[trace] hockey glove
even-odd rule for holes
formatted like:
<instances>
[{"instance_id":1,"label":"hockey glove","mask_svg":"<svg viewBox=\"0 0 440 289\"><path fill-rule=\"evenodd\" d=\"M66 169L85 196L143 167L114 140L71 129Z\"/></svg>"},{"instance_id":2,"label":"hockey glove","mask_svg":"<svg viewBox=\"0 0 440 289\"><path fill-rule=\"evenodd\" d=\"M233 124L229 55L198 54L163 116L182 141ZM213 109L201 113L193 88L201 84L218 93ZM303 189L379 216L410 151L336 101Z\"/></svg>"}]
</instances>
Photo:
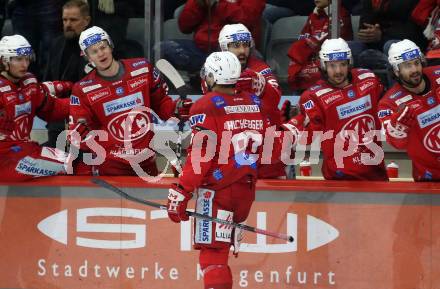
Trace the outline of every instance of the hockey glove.
<instances>
[{"instance_id":1,"label":"hockey glove","mask_svg":"<svg viewBox=\"0 0 440 289\"><path fill-rule=\"evenodd\" d=\"M254 94L258 96L261 96L264 91L266 83L266 80L263 75L250 69L247 69L243 71L243 72L240 76L236 85L236 89L239 91L245 91Z\"/></svg>"},{"instance_id":2,"label":"hockey glove","mask_svg":"<svg viewBox=\"0 0 440 289\"><path fill-rule=\"evenodd\" d=\"M187 192L178 184L173 184L169 190L167 206L168 216L173 222L179 223L182 221L186 221L190 219L186 211L188 202L192 197L192 193Z\"/></svg>"},{"instance_id":3,"label":"hockey glove","mask_svg":"<svg viewBox=\"0 0 440 289\"><path fill-rule=\"evenodd\" d=\"M183 99L183 101L180 97L175 103L176 103L175 110L175 114L178 119L179 117L179 120L186 121L188 120L190 115L189 116L190 109L193 104L193 101L190 99Z\"/></svg>"},{"instance_id":4,"label":"hockey glove","mask_svg":"<svg viewBox=\"0 0 440 289\"><path fill-rule=\"evenodd\" d=\"M73 145L77 147L80 147L80 143L87 141L87 137L90 131L90 129L87 125L86 121L83 119L78 119L77 123L74 128L70 131L67 137L67 140Z\"/></svg>"},{"instance_id":5,"label":"hockey glove","mask_svg":"<svg viewBox=\"0 0 440 289\"><path fill-rule=\"evenodd\" d=\"M327 37L328 36L328 32L322 32L318 34L317 34L305 39L307 44L310 48L315 50L319 48L323 42Z\"/></svg>"},{"instance_id":6,"label":"hockey glove","mask_svg":"<svg viewBox=\"0 0 440 289\"><path fill-rule=\"evenodd\" d=\"M45 82L42 82L41 85L45 93L52 96L61 98L69 96L73 85L73 83L69 81L49 81Z\"/></svg>"},{"instance_id":7,"label":"hockey glove","mask_svg":"<svg viewBox=\"0 0 440 289\"><path fill-rule=\"evenodd\" d=\"M391 116L390 121L387 127L387 131L392 137L399 138L405 138L409 132L416 118L415 111L411 106L404 106L401 108Z\"/></svg>"}]
</instances>

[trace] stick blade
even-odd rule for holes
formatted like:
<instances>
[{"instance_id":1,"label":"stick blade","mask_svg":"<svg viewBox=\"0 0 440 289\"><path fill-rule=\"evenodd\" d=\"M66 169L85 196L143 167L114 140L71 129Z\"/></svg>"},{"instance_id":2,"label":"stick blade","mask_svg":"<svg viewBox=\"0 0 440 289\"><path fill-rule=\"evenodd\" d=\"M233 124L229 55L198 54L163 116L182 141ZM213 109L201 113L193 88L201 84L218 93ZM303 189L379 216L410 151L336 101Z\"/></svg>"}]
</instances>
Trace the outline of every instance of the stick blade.
<instances>
[{"instance_id":1,"label":"stick blade","mask_svg":"<svg viewBox=\"0 0 440 289\"><path fill-rule=\"evenodd\" d=\"M185 83L178 71L166 60L164 59L159 59L156 63L156 68L172 82L174 86L177 90L180 88L185 86Z\"/></svg>"}]
</instances>

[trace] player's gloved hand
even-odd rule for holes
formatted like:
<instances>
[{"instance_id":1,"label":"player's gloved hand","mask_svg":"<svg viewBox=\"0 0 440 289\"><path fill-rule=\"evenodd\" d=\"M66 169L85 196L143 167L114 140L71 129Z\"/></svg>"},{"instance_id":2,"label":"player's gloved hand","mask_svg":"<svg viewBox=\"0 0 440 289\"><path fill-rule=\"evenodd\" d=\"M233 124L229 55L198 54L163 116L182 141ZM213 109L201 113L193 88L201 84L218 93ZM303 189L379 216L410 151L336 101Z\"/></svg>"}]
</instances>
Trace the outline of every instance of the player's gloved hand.
<instances>
[{"instance_id":1,"label":"player's gloved hand","mask_svg":"<svg viewBox=\"0 0 440 289\"><path fill-rule=\"evenodd\" d=\"M167 206L168 216L173 222L180 223L181 221L185 221L189 220L189 216L186 212L188 202L192 197L192 193L187 192L178 184L173 184L169 190Z\"/></svg>"},{"instance_id":2,"label":"player's gloved hand","mask_svg":"<svg viewBox=\"0 0 440 289\"><path fill-rule=\"evenodd\" d=\"M327 37L328 36L328 32L320 32L322 33L316 34L306 39L307 44L310 48L315 49L319 48L323 42Z\"/></svg>"},{"instance_id":3,"label":"player's gloved hand","mask_svg":"<svg viewBox=\"0 0 440 289\"><path fill-rule=\"evenodd\" d=\"M68 135L67 136L67 140L73 145L77 147L79 147L81 142L87 141L87 137L90 132L90 129L87 124L85 119L78 119L78 120L75 126L70 131Z\"/></svg>"},{"instance_id":4,"label":"player's gloved hand","mask_svg":"<svg viewBox=\"0 0 440 289\"><path fill-rule=\"evenodd\" d=\"M402 138L406 137L410 129L415 122L416 116L415 109L412 107L407 105L399 108L397 112L393 114L390 118L390 122L387 127L387 129L390 135L397 138Z\"/></svg>"},{"instance_id":5,"label":"player's gloved hand","mask_svg":"<svg viewBox=\"0 0 440 289\"><path fill-rule=\"evenodd\" d=\"M190 98L182 99L180 98L176 101L175 112L176 117L183 121L187 121L188 120L190 115L189 116L190 109L193 104L193 102Z\"/></svg>"},{"instance_id":6,"label":"player's gloved hand","mask_svg":"<svg viewBox=\"0 0 440 289\"><path fill-rule=\"evenodd\" d=\"M73 85L73 82L67 81L45 81L47 82L42 82L41 85L44 91L48 94L55 97L60 97L60 98L69 96Z\"/></svg>"},{"instance_id":7,"label":"player's gloved hand","mask_svg":"<svg viewBox=\"0 0 440 289\"><path fill-rule=\"evenodd\" d=\"M250 69L245 69L242 73L236 84L236 90L241 91L245 91L256 95L260 97L264 90L266 84L266 80L263 75Z\"/></svg>"}]
</instances>

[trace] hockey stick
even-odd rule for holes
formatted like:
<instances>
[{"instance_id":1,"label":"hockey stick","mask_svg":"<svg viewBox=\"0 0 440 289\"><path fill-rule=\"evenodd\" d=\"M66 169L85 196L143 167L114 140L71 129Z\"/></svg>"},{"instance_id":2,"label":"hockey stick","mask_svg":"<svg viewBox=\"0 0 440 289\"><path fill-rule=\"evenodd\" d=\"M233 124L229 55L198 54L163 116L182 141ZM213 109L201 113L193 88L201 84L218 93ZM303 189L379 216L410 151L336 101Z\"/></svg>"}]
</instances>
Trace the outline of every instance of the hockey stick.
<instances>
[{"instance_id":1,"label":"hockey stick","mask_svg":"<svg viewBox=\"0 0 440 289\"><path fill-rule=\"evenodd\" d=\"M187 214L195 218L206 220L224 225L236 227L241 229L259 234L265 235L284 240L292 243L295 239L291 236L286 234L268 231L243 224L239 223L231 222L195 212L190 211L186 211ZM96 178L92 178L91 182L99 186L107 189L114 192L119 195L128 200L138 203L157 208L163 210L167 210L167 206L158 203L145 200L135 197L130 195L118 188L112 185L104 180Z\"/></svg>"},{"instance_id":2,"label":"hockey stick","mask_svg":"<svg viewBox=\"0 0 440 289\"><path fill-rule=\"evenodd\" d=\"M184 90L185 83L178 71L165 59L159 59L156 63L156 68L163 74L168 78L175 88L181 99L182 100L186 100L187 96ZM184 125L184 121L179 121L178 127L179 129L177 144L176 153L177 158L177 162L178 167L182 168L182 136ZM174 172L174 177L178 177L177 168Z\"/></svg>"}]
</instances>

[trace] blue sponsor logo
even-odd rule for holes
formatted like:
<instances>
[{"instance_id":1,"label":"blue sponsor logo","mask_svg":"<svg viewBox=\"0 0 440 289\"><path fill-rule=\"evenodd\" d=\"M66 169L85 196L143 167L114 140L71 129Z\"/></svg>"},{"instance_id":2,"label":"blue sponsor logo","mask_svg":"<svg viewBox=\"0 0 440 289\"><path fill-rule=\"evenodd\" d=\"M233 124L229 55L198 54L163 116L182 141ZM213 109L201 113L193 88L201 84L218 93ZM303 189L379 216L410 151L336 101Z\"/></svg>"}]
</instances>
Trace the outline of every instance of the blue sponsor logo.
<instances>
[{"instance_id":1,"label":"blue sponsor logo","mask_svg":"<svg viewBox=\"0 0 440 289\"><path fill-rule=\"evenodd\" d=\"M349 90L347 93L347 96L350 98L354 98L355 96L355 92L353 90Z\"/></svg>"},{"instance_id":2,"label":"blue sponsor logo","mask_svg":"<svg viewBox=\"0 0 440 289\"><path fill-rule=\"evenodd\" d=\"M223 175L220 169L216 169L215 171L214 169L213 176L217 181L221 181L219 180L223 179Z\"/></svg>"},{"instance_id":3,"label":"blue sponsor logo","mask_svg":"<svg viewBox=\"0 0 440 289\"><path fill-rule=\"evenodd\" d=\"M440 75L440 68L439 70L435 70L433 73L436 75Z\"/></svg>"},{"instance_id":4,"label":"blue sponsor logo","mask_svg":"<svg viewBox=\"0 0 440 289\"><path fill-rule=\"evenodd\" d=\"M407 61L415 59L420 57L420 51L418 49L414 49L414 50L409 51L402 54L401 56L403 61Z\"/></svg>"},{"instance_id":5,"label":"blue sponsor logo","mask_svg":"<svg viewBox=\"0 0 440 289\"><path fill-rule=\"evenodd\" d=\"M307 101L307 102L303 104L304 109L309 110L313 108L314 106L314 102L311 100Z\"/></svg>"},{"instance_id":6,"label":"blue sponsor logo","mask_svg":"<svg viewBox=\"0 0 440 289\"><path fill-rule=\"evenodd\" d=\"M74 95L71 95L70 100L70 105L80 105L80 101L78 97Z\"/></svg>"},{"instance_id":7,"label":"blue sponsor logo","mask_svg":"<svg viewBox=\"0 0 440 289\"><path fill-rule=\"evenodd\" d=\"M120 87L116 88L116 94L119 95L123 95L124 93L125 92L123 87Z\"/></svg>"},{"instance_id":8,"label":"blue sponsor logo","mask_svg":"<svg viewBox=\"0 0 440 289\"><path fill-rule=\"evenodd\" d=\"M437 106L423 113L418 115L417 118L420 128L424 128L431 125L436 123L440 121L440 105Z\"/></svg>"},{"instance_id":9,"label":"blue sponsor logo","mask_svg":"<svg viewBox=\"0 0 440 289\"><path fill-rule=\"evenodd\" d=\"M231 36L232 38L232 42L240 42L251 41L252 38L250 33L248 32L244 32L240 33L236 33Z\"/></svg>"},{"instance_id":10,"label":"blue sponsor logo","mask_svg":"<svg viewBox=\"0 0 440 289\"><path fill-rule=\"evenodd\" d=\"M423 179L426 180L432 180L433 177L431 172L430 172L426 170L423 176Z\"/></svg>"},{"instance_id":11,"label":"blue sponsor logo","mask_svg":"<svg viewBox=\"0 0 440 289\"><path fill-rule=\"evenodd\" d=\"M22 48L17 48L16 51L17 55L20 56L24 56L31 55L33 52L31 47L20 47Z\"/></svg>"},{"instance_id":12,"label":"blue sponsor logo","mask_svg":"<svg viewBox=\"0 0 440 289\"><path fill-rule=\"evenodd\" d=\"M320 86L322 85L316 85L311 87L310 86L309 90L314 91L322 87Z\"/></svg>"},{"instance_id":13,"label":"blue sponsor logo","mask_svg":"<svg viewBox=\"0 0 440 289\"><path fill-rule=\"evenodd\" d=\"M215 96L211 98L211 100L217 108L222 108L226 106L226 104L224 98L221 96Z\"/></svg>"},{"instance_id":14,"label":"blue sponsor logo","mask_svg":"<svg viewBox=\"0 0 440 289\"><path fill-rule=\"evenodd\" d=\"M261 104L261 100L258 96L254 95L251 95L252 102L257 105L260 106Z\"/></svg>"},{"instance_id":15,"label":"blue sponsor logo","mask_svg":"<svg viewBox=\"0 0 440 289\"><path fill-rule=\"evenodd\" d=\"M402 91L399 91L389 96L390 99L393 99L401 95L402 93Z\"/></svg>"},{"instance_id":16,"label":"blue sponsor logo","mask_svg":"<svg viewBox=\"0 0 440 289\"><path fill-rule=\"evenodd\" d=\"M21 151L22 151L22 147L17 145L13 146L9 149L13 152L16 153L17 153Z\"/></svg>"},{"instance_id":17,"label":"blue sponsor logo","mask_svg":"<svg viewBox=\"0 0 440 289\"><path fill-rule=\"evenodd\" d=\"M429 97L427 100L427 104L430 106L432 106L436 104L436 99L435 101L434 97Z\"/></svg>"},{"instance_id":18,"label":"blue sponsor logo","mask_svg":"<svg viewBox=\"0 0 440 289\"><path fill-rule=\"evenodd\" d=\"M87 80L79 82L79 85L82 86L92 83L94 81L91 79L89 80Z\"/></svg>"},{"instance_id":19,"label":"blue sponsor logo","mask_svg":"<svg viewBox=\"0 0 440 289\"><path fill-rule=\"evenodd\" d=\"M191 116L189 120L190 122L190 126L192 127L198 124L203 124L205 120L206 116L206 114L197 114L192 116Z\"/></svg>"},{"instance_id":20,"label":"blue sponsor logo","mask_svg":"<svg viewBox=\"0 0 440 289\"><path fill-rule=\"evenodd\" d=\"M95 44L103 40L100 34L95 34L88 37L83 40L83 44L87 49L90 46Z\"/></svg>"},{"instance_id":21,"label":"blue sponsor logo","mask_svg":"<svg viewBox=\"0 0 440 289\"><path fill-rule=\"evenodd\" d=\"M392 113L393 112L389 109L385 109L387 110L380 110L378 113L378 118L380 118L380 119L391 115Z\"/></svg>"},{"instance_id":22,"label":"blue sponsor logo","mask_svg":"<svg viewBox=\"0 0 440 289\"><path fill-rule=\"evenodd\" d=\"M345 104L341 105L336 108L338 113L339 119L343 119L348 118L366 111L372 108L371 100L370 95L366 96L358 99Z\"/></svg>"},{"instance_id":23,"label":"blue sponsor logo","mask_svg":"<svg viewBox=\"0 0 440 289\"><path fill-rule=\"evenodd\" d=\"M142 61L139 61L132 63L132 67L136 68L137 67L143 65L147 64L146 63L146 61L144 60L140 60Z\"/></svg>"},{"instance_id":24,"label":"blue sponsor logo","mask_svg":"<svg viewBox=\"0 0 440 289\"><path fill-rule=\"evenodd\" d=\"M345 60L349 60L348 53L346 52L338 52L334 53L328 53L329 61L336 61Z\"/></svg>"},{"instance_id":25,"label":"blue sponsor logo","mask_svg":"<svg viewBox=\"0 0 440 289\"><path fill-rule=\"evenodd\" d=\"M260 74L264 75L268 75L273 73L271 69L272 68L267 67L269 68L263 69L265 70L260 71Z\"/></svg>"},{"instance_id":26,"label":"blue sponsor logo","mask_svg":"<svg viewBox=\"0 0 440 289\"><path fill-rule=\"evenodd\" d=\"M106 116L124 111L126 111L144 104L142 93L138 92L139 93L132 94L125 97L120 98L103 104L105 115Z\"/></svg>"},{"instance_id":27,"label":"blue sponsor logo","mask_svg":"<svg viewBox=\"0 0 440 289\"><path fill-rule=\"evenodd\" d=\"M23 101L24 100L24 96L21 94L19 94L18 97L20 101Z\"/></svg>"}]
</instances>

